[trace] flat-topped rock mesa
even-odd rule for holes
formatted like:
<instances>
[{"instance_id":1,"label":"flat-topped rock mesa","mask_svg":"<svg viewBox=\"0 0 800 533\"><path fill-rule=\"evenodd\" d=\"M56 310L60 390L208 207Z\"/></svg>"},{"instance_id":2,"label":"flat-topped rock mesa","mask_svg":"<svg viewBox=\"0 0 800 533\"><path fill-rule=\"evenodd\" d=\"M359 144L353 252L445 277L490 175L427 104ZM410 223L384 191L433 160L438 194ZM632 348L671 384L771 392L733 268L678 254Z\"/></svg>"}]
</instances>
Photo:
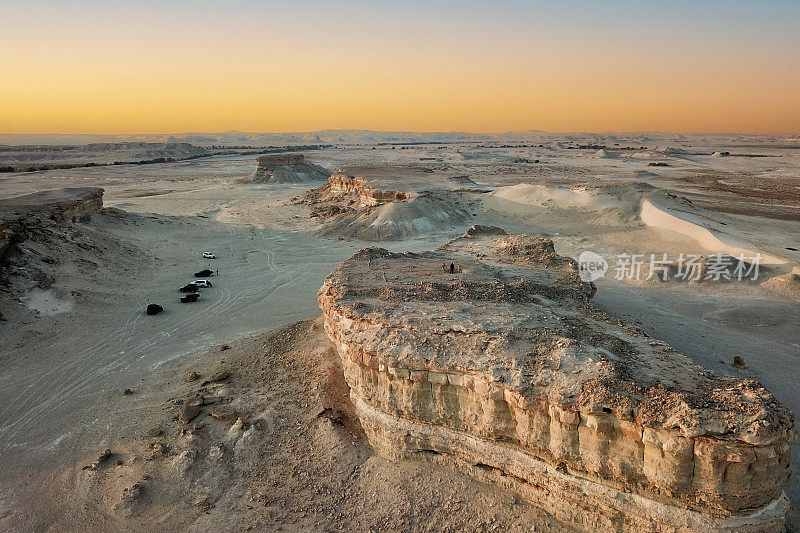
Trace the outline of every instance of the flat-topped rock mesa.
<instances>
[{"instance_id":1,"label":"flat-topped rock mesa","mask_svg":"<svg viewBox=\"0 0 800 533\"><path fill-rule=\"evenodd\" d=\"M269 169L274 169L282 166L286 166L304 163L304 154L289 154L271 154L262 156L256 159L260 168Z\"/></svg>"},{"instance_id":2,"label":"flat-topped rock mesa","mask_svg":"<svg viewBox=\"0 0 800 533\"><path fill-rule=\"evenodd\" d=\"M214 154L211 150L186 143L172 142L159 143L141 142L120 142L116 143L95 143L83 145L33 146L9 146L0 151L0 168L18 172L64 168L130 163L161 163L194 159Z\"/></svg>"},{"instance_id":3,"label":"flat-topped rock mesa","mask_svg":"<svg viewBox=\"0 0 800 533\"><path fill-rule=\"evenodd\" d=\"M287 154L271 154L262 156L257 159L258 165L256 171L242 181L257 183L300 183L322 181L328 178L331 173L323 167L310 163L306 163L303 154L291 153Z\"/></svg>"},{"instance_id":4,"label":"flat-topped rock mesa","mask_svg":"<svg viewBox=\"0 0 800 533\"><path fill-rule=\"evenodd\" d=\"M509 485L560 519L588 531L781 531L789 503L782 491L790 476L790 445L796 437L793 415L756 381L715 376L634 325L609 316L589 303L596 287L580 280L574 260L557 255L551 240L523 235L507 235L498 228L477 226L433 252L399 254L375 247L360 251L336 268L318 292L327 334L336 345L358 414L374 449L395 458L424 458L450 462L476 476Z\"/></svg>"},{"instance_id":5,"label":"flat-topped rock mesa","mask_svg":"<svg viewBox=\"0 0 800 533\"><path fill-rule=\"evenodd\" d=\"M320 219L324 226L323 233L366 240L396 240L419 234L439 231L457 224L462 224L469 219L469 215L454 195L445 190L418 190L413 188L399 176L372 178L356 175L345 169L339 169L329 177L327 183L296 198L294 202L309 205L311 217Z\"/></svg>"}]
</instances>

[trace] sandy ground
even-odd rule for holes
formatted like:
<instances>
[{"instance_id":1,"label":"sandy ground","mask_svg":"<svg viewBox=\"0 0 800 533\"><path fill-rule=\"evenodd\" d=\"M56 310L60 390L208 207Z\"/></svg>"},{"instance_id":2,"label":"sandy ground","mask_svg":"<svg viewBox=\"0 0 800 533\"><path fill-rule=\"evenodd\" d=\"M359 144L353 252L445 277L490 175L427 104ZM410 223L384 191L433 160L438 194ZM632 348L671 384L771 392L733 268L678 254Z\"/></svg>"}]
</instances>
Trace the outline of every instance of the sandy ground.
<instances>
[{"instance_id":1,"label":"sandy ground","mask_svg":"<svg viewBox=\"0 0 800 533\"><path fill-rule=\"evenodd\" d=\"M372 531L387 528L426 531L460 531L466 528L495 531L566 531L563 525L506 489L491 487L456 473L445 465L422 463L396 463L372 453L354 415L336 357L319 320L294 324L271 334L242 339L223 351L217 346L168 363L154 371L129 394L109 397L100 438L71 469L63 470L56 460L39 466L37 480L27 479L28 468L13 465L5 471L17 480L0 508L0 524L7 530L145 531L163 527L169 530ZM173 420L198 394L203 397L202 412L186 424ZM38 502L35 513L19 513L30 498ZM189 382L184 376L194 372L199 376ZM99 460L106 448L111 453Z\"/></svg>"},{"instance_id":2,"label":"sandy ground","mask_svg":"<svg viewBox=\"0 0 800 533\"><path fill-rule=\"evenodd\" d=\"M282 340L264 336L268 331L317 317L316 291L329 271L361 247L376 244L399 251L429 249L464 231L465 225L432 224L433 230L376 243L331 234L326 219L310 218L307 206L289 201L311 188L306 185L245 185L236 181L255 170L254 157L225 156L172 164L71 169L6 175L0 180L0 198L58 187L93 185L105 187L105 211L86 223L87 234L104 235L120 244L118 252L109 251L90 268L66 262L49 293L36 289L21 294L0 292L0 304L6 319L0 330L0 530L116 529L179 525L190 528L318 530L423 529L427 530L564 528L513 495L456 474L445 465L393 463L372 454L349 416L341 387L319 373L335 364L316 331ZM639 156L562 149L552 143L541 148L483 148L457 145L429 148L351 147L309 152L308 159L327 168L360 167L377 184L415 194L432 191L465 209L473 222L551 237L559 253L578 257L585 249L601 254L612 267L598 285L597 304L616 316L640 322L646 331L720 374L756 378L798 415L800 394L793 379L800 367L800 313L788 291L770 291L756 282L691 282L613 279L617 254L713 254L716 241L777 258L762 271L762 278L787 274L800 262L798 198L782 192L800 176L799 150L762 147L684 147L686 151L768 152L772 158L673 154L651 149ZM220 421L205 413L188 425L171 420L181 406L218 367L229 367L234 385L224 401L239 407L245 428L257 428L241 455L226 438L236 419ZM179 304L177 289L210 262L200 257L205 249L218 254L211 267L220 271L197 304ZM664 223L664 217L640 217L643 199L686 224ZM796 510L800 505L800 480L796 476L786 491ZM151 318L142 312L147 300L164 304L166 312ZM107 448L115 455L94 470L81 470ZM182 474L174 463L187 450L197 462ZM337 423L318 417L320 407L342 411ZM159 438L172 450L148 461ZM212 465L209 450L225 443L222 459ZM476 187L454 186L456 176L467 176ZM202 375L198 382L185 383L184 374L194 370ZM737 370L730 365L737 354L747 365ZM395 211L385 210L378 219L390 222ZM794 449L795 472L800 466L800 453ZM653 161L669 163L668 167L648 167ZM779 194L781 202L763 198Z\"/></svg>"}]
</instances>

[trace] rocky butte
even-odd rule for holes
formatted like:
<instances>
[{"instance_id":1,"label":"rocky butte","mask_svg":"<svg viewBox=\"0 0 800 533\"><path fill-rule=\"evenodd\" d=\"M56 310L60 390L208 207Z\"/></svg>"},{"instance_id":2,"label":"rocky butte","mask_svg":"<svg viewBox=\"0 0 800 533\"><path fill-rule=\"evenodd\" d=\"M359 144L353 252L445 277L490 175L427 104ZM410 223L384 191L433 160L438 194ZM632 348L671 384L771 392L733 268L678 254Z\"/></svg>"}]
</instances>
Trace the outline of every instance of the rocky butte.
<instances>
[{"instance_id":1,"label":"rocky butte","mask_svg":"<svg viewBox=\"0 0 800 533\"><path fill-rule=\"evenodd\" d=\"M406 179L404 175L380 179L382 187L386 181L393 189L378 187L378 180L349 173L346 169L338 169L329 178L327 183L294 199L295 203L306 204L310 210L310 216L321 221L324 233L335 234L342 237L369 240L392 240L410 237L422 233L429 234L456 224L462 224L471 217L454 195L441 190L433 192L427 189L428 182L424 182L423 190L419 189L419 178ZM395 186L406 190L395 190Z\"/></svg>"},{"instance_id":2,"label":"rocky butte","mask_svg":"<svg viewBox=\"0 0 800 533\"><path fill-rule=\"evenodd\" d=\"M322 167L305 161L303 154L270 154L257 158L257 170L243 181L258 183L300 183L326 180L330 175L329 171Z\"/></svg>"},{"instance_id":3,"label":"rocky butte","mask_svg":"<svg viewBox=\"0 0 800 533\"><path fill-rule=\"evenodd\" d=\"M350 210L368 209L393 202L410 200L413 196L406 193L390 190L383 190L369 184L364 178L347 174L339 169L328 178L328 182L318 188L307 192L297 199L302 203L306 203L312 207L312 216L334 216Z\"/></svg>"},{"instance_id":4,"label":"rocky butte","mask_svg":"<svg viewBox=\"0 0 800 533\"><path fill-rule=\"evenodd\" d=\"M506 235L500 228L472 227L465 235L431 252L398 254L379 248L365 248L333 270L319 291L319 304L324 313L326 333L336 345L361 423L375 449L395 459L422 458L451 463L476 476L508 485L555 516L585 531L781 531L789 503L782 491L790 476L790 445L796 437L793 415L756 381L716 376L633 325L605 314L590 303L596 287L580 280L574 260L557 255L551 240L523 235ZM450 262L462 267L450 275Z\"/></svg>"}]
</instances>

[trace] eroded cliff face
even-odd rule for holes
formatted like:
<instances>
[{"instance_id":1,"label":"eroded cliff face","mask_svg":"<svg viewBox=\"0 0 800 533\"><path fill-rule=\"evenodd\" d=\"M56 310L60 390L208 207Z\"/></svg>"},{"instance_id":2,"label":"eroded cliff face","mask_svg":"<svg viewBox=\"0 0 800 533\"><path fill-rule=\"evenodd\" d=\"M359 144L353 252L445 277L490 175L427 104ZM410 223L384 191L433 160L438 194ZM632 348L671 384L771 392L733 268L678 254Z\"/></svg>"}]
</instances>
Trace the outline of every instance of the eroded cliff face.
<instances>
[{"instance_id":1,"label":"eroded cliff face","mask_svg":"<svg viewBox=\"0 0 800 533\"><path fill-rule=\"evenodd\" d=\"M317 216L331 216L349 209L356 210L374 207L392 202L410 200L413 196L406 193L390 190L383 190L368 184L364 178L347 174L341 171L337 171L330 176L327 183L320 188L310 191L301 197L302 201L312 206L317 205L324 206L322 211L318 211Z\"/></svg>"},{"instance_id":2,"label":"eroded cliff face","mask_svg":"<svg viewBox=\"0 0 800 533\"><path fill-rule=\"evenodd\" d=\"M303 154L295 154L271 154L262 156L257 159L257 170L243 181L258 183L298 183L320 181L327 179L330 175L329 171L322 167L305 161Z\"/></svg>"},{"instance_id":3,"label":"eroded cliff face","mask_svg":"<svg viewBox=\"0 0 800 533\"><path fill-rule=\"evenodd\" d=\"M48 288L54 279L53 271L59 260L56 256L61 248L66 245L75 223L88 220L92 214L101 210L103 205L103 188L64 188L0 200L0 286L14 293L35 287ZM40 253L40 247L52 250L47 253ZM0 310L0 320L4 316Z\"/></svg>"},{"instance_id":4,"label":"eroded cliff face","mask_svg":"<svg viewBox=\"0 0 800 533\"><path fill-rule=\"evenodd\" d=\"M331 195L343 197L341 199L363 207L370 206L375 206L395 201L402 201L410 199L412 196L406 193L389 190L382 190L374 186L367 185L366 179L341 173L335 173L329 179L327 186Z\"/></svg>"},{"instance_id":5,"label":"eroded cliff face","mask_svg":"<svg viewBox=\"0 0 800 533\"><path fill-rule=\"evenodd\" d=\"M70 188L53 190L0 200L0 261L6 258L14 244L23 242L30 233L41 229L44 224L60 223L66 221L76 222L87 217L101 209L103 205L103 188L88 187L86 188Z\"/></svg>"},{"instance_id":6,"label":"eroded cliff face","mask_svg":"<svg viewBox=\"0 0 800 533\"><path fill-rule=\"evenodd\" d=\"M450 458L475 475L511 485L561 519L588 530L667 531L780 531L788 504L781 491L790 477L790 446L795 437L793 415L756 381L717 377L630 324L612 318L589 304L595 286L580 281L574 261L557 255L548 239L502 234L497 228L477 228L433 252L396 254L377 248L364 249L337 267L318 292L327 334L335 343L363 426L375 448L393 458ZM456 273L449 274L449 264L457 264Z\"/></svg>"}]
</instances>

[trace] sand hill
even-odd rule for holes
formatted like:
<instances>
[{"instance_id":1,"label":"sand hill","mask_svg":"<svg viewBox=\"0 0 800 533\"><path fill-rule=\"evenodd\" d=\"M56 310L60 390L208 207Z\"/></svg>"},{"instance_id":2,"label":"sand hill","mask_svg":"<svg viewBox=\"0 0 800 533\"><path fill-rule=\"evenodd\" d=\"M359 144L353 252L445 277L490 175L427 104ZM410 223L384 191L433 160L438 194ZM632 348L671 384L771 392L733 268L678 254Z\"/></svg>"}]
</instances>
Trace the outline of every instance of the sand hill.
<instances>
[{"instance_id":1,"label":"sand hill","mask_svg":"<svg viewBox=\"0 0 800 533\"><path fill-rule=\"evenodd\" d=\"M795 267L792 272L786 274L774 276L761 283L763 287L771 291L796 300L800 300L800 268Z\"/></svg>"},{"instance_id":2,"label":"sand hill","mask_svg":"<svg viewBox=\"0 0 800 533\"><path fill-rule=\"evenodd\" d=\"M609 151L605 149L600 149L590 156L590 157L594 159L617 159L619 156L615 153Z\"/></svg>"}]
</instances>

